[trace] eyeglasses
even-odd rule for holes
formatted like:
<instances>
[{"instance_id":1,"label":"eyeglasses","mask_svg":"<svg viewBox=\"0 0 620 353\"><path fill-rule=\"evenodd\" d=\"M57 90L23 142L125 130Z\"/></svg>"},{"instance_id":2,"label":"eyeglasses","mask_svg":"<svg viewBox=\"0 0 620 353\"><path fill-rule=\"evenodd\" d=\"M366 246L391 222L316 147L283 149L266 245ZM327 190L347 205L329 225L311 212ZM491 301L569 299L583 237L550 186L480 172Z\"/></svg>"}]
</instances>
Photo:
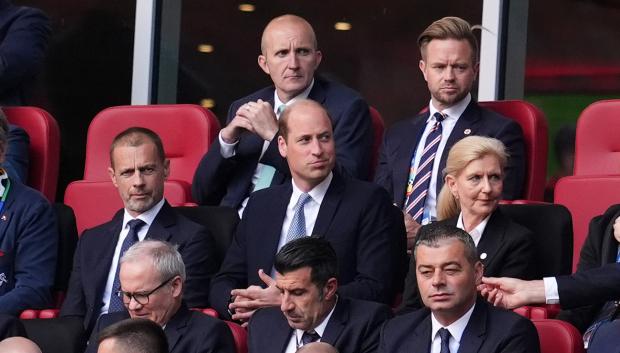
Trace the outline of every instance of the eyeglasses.
<instances>
[{"instance_id":1,"label":"eyeglasses","mask_svg":"<svg viewBox=\"0 0 620 353\"><path fill-rule=\"evenodd\" d=\"M147 292L137 292L133 293L129 292L125 292L121 290L117 291L117 296L120 297L125 305L129 305L132 298L138 303L142 305L145 305L149 303L149 296L161 288L172 280L176 277L176 275L161 283L161 284L152 290Z\"/></svg>"}]
</instances>

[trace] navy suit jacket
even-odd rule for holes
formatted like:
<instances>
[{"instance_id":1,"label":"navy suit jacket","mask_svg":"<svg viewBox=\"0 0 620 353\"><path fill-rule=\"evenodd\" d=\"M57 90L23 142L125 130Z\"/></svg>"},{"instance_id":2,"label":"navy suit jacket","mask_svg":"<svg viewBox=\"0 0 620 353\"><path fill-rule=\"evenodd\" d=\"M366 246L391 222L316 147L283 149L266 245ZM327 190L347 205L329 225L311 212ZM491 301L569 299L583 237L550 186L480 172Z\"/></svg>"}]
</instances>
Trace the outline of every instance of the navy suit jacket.
<instances>
[{"instance_id":1,"label":"navy suit jacket","mask_svg":"<svg viewBox=\"0 0 620 353\"><path fill-rule=\"evenodd\" d=\"M392 300L401 256L405 256L406 252L403 241L405 234L402 218L396 220L387 192L371 183L341 177L338 173L334 173L334 177L322 202L312 234L326 238L334 248L338 257L340 287L339 292L342 296L388 303ZM227 306L231 290L238 288L246 288L250 285L264 285L257 273L260 268L267 273L271 272L287 208L292 192L291 182L253 193L220 270L211 283L210 303L224 317L228 318Z\"/></svg>"},{"instance_id":2,"label":"navy suit jacket","mask_svg":"<svg viewBox=\"0 0 620 353\"><path fill-rule=\"evenodd\" d=\"M51 289L53 285L56 268L58 240L58 233L55 213L46 198L37 191L26 186L15 180L11 180L11 186L0 217L0 313L18 315L22 310L48 307L51 303Z\"/></svg>"},{"instance_id":3,"label":"navy suit jacket","mask_svg":"<svg viewBox=\"0 0 620 353\"><path fill-rule=\"evenodd\" d=\"M84 231L79 240L74 257L73 266L67 294L61 310L61 316L79 316L84 318L84 325L88 335L95 323L103 302L102 298L114 253L120 234L124 213L121 209L110 222ZM149 228L146 238L165 241L178 245L178 250L182 256L186 267L187 278L185 285L184 299L191 307L208 307L208 285L212 275L217 271L216 263L214 254L215 248L214 242L209 232L202 226L193 222L177 213L166 201Z\"/></svg>"},{"instance_id":4,"label":"navy suit jacket","mask_svg":"<svg viewBox=\"0 0 620 353\"><path fill-rule=\"evenodd\" d=\"M480 256L480 260L484 266L484 275L490 277L510 277L524 279L532 279L537 277L535 271L535 251L531 231L509 219L497 208L492 214L479 242L477 247L477 251ZM414 256L411 256L409 271L406 279L403 300L400 310L406 312L421 308L423 304L419 295L416 276L416 264ZM456 226L459 217L441 221L450 225Z\"/></svg>"},{"instance_id":5,"label":"navy suit jacket","mask_svg":"<svg viewBox=\"0 0 620 353\"><path fill-rule=\"evenodd\" d=\"M22 105L25 92L32 81L43 61L48 39L50 34L49 20L42 11L33 8L14 6L7 0L0 0L0 106Z\"/></svg>"},{"instance_id":6,"label":"navy suit jacket","mask_svg":"<svg viewBox=\"0 0 620 353\"><path fill-rule=\"evenodd\" d=\"M340 169L349 175L365 180L369 173L369 158L372 141L372 126L367 104L358 93L344 86L315 77L314 86L307 97L322 104L329 113L333 124L337 163ZM192 187L194 199L200 204L221 205L238 209L244 199L249 195L253 175L258 164L264 141L258 136L246 131L239 139L235 156L226 159L221 156L219 139L215 140L201 161L195 173ZM287 162L279 153L277 146L277 138L274 138L260 161L277 169L271 185L278 185L291 178ZM250 101L262 100L274 104L274 87L270 86L234 102L228 112L227 125L232 120L240 106Z\"/></svg>"},{"instance_id":7,"label":"navy suit jacket","mask_svg":"<svg viewBox=\"0 0 620 353\"><path fill-rule=\"evenodd\" d=\"M235 353L236 349L231 332L227 325L222 321L199 312L195 311L191 311L183 304L166 325L164 331L168 341L169 353ZM129 318L131 318L127 312L114 312L116 313L106 314L100 317L93 331L87 348L85 353L96 353L98 348L98 336L100 331L113 324Z\"/></svg>"},{"instance_id":8,"label":"navy suit jacket","mask_svg":"<svg viewBox=\"0 0 620 353\"><path fill-rule=\"evenodd\" d=\"M620 216L620 204L611 206L604 214L593 218L590 222L588 236L581 250L577 271L579 273L598 268L606 265L615 266L618 244L613 234L613 226L615 219ZM569 322L583 332L590 326L606 300L591 300L586 303L581 304L575 303L570 306L580 306L572 310L565 310L560 312L558 318ZM561 287L560 296L560 300L563 306L570 304L569 300L570 294L561 292L574 288L570 287ZM583 287L582 291L589 292L589 289ZM610 300L617 300L620 296L609 299ZM617 282L611 285L617 287Z\"/></svg>"},{"instance_id":9,"label":"navy suit jacket","mask_svg":"<svg viewBox=\"0 0 620 353\"><path fill-rule=\"evenodd\" d=\"M473 312L461 338L458 353L520 353L534 353L539 352L539 341L536 329L531 321L510 311L493 307L482 298L478 298ZM431 345L431 312L427 307L417 311L393 318L384 324L381 333L379 353L429 353Z\"/></svg>"},{"instance_id":10,"label":"navy suit jacket","mask_svg":"<svg viewBox=\"0 0 620 353\"><path fill-rule=\"evenodd\" d=\"M11 180L18 180L23 183L27 183L28 179L29 155L29 137L26 131L20 127L12 124L9 125L8 146L5 156L5 160L1 165L7 172Z\"/></svg>"},{"instance_id":11,"label":"navy suit jacket","mask_svg":"<svg viewBox=\"0 0 620 353\"><path fill-rule=\"evenodd\" d=\"M436 194L438 196L444 182L441 172L445 169L448 153L451 147L462 138L472 135L488 136L501 140L507 148L510 157L505 171L506 175L504 180L503 195L504 199L517 199L522 197L526 167L525 162L525 147L521 128L516 122L491 111L481 108L472 100L458 120L448 139L440 158L439 175L434 176L437 180ZM425 127L430 112L426 112L415 117L397 123L386 132L379 158L379 162L375 178L375 182L384 187L392 195L394 203L401 208L403 207L411 162L412 158Z\"/></svg>"},{"instance_id":12,"label":"navy suit jacket","mask_svg":"<svg viewBox=\"0 0 620 353\"><path fill-rule=\"evenodd\" d=\"M341 353L373 353L377 351L379 340L379 331L381 324L393 316L389 306L377 303L359 300L352 300L340 297L324 331L321 341L331 344ZM248 345L249 353L284 353L294 331L289 325L279 307L270 307L258 310L251 318L248 329Z\"/></svg>"}]
</instances>

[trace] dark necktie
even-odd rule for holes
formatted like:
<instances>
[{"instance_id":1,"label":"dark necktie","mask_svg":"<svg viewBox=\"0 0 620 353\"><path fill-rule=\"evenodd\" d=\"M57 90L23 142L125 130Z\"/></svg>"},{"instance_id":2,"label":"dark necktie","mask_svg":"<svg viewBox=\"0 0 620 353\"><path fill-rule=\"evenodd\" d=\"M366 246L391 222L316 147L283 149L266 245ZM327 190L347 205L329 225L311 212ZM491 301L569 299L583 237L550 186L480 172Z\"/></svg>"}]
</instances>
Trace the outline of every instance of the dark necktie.
<instances>
[{"instance_id":1,"label":"dark necktie","mask_svg":"<svg viewBox=\"0 0 620 353\"><path fill-rule=\"evenodd\" d=\"M409 213L416 222L421 223L426 199L432 175L434 161L441 138L442 134L442 123L444 116L438 112L433 115L436 121L426 139L423 152L418 165L417 171L414 175L414 165L415 153L412 159L407 188L405 207L406 212Z\"/></svg>"},{"instance_id":2,"label":"dark necktie","mask_svg":"<svg viewBox=\"0 0 620 353\"><path fill-rule=\"evenodd\" d=\"M128 222L129 227L129 231L122 244L119 256L115 275L110 297L108 312L110 313L125 310L123 302L116 292L120 289L120 280L119 276L120 264L120 260L125 252L134 244L139 241L138 235L139 229L147 223L139 219L135 219Z\"/></svg>"},{"instance_id":3,"label":"dark necktie","mask_svg":"<svg viewBox=\"0 0 620 353\"><path fill-rule=\"evenodd\" d=\"M302 193L299 198L295 206L295 212L288 230L286 240L287 243L291 241L302 237L307 235L304 211L305 205L312 199L310 195L306 193Z\"/></svg>"},{"instance_id":4,"label":"dark necktie","mask_svg":"<svg viewBox=\"0 0 620 353\"><path fill-rule=\"evenodd\" d=\"M304 332L301 339L302 343L302 345L305 345L314 342L318 341L321 338L319 334L314 331L309 331L311 332Z\"/></svg>"},{"instance_id":5,"label":"dark necktie","mask_svg":"<svg viewBox=\"0 0 620 353\"><path fill-rule=\"evenodd\" d=\"M439 335L441 339L441 346L440 353L450 353L449 344L449 340L451 336L450 332L445 328L442 328L438 330Z\"/></svg>"},{"instance_id":6,"label":"dark necktie","mask_svg":"<svg viewBox=\"0 0 620 353\"><path fill-rule=\"evenodd\" d=\"M615 319L616 315L617 315L619 306L617 301L609 301L604 304L593 323L587 329L583 336L584 344L585 348L587 349L597 330L603 325ZM616 259L616 263L620 263L620 245L619 247Z\"/></svg>"}]
</instances>

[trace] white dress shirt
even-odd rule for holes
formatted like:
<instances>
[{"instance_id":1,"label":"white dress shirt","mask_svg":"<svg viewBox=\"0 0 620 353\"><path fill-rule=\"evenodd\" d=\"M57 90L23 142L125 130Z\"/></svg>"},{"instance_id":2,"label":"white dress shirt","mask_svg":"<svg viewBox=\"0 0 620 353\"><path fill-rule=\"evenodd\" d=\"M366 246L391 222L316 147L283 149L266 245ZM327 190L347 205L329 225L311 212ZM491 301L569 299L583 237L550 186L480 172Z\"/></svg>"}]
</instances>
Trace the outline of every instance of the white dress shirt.
<instances>
[{"instance_id":1,"label":"white dress shirt","mask_svg":"<svg viewBox=\"0 0 620 353\"><path fill-rule=\"evenodd\" d=\"M442 123L442 136L437 150L436 157L433 162L432 174L431 175L429 189L425 200L424 213L422 217L422 224L426 224L432 221L436 220L436 200L437 176L443 172L439 170L439 165L448 139L459 118L467 107L471 100L471 96L469 93L465 98L454 105L440 112L446 117ZM418 142L415 152L413 166L416 174L425 145L426 139L436 121L434 115L438 110L432 105L432 99L429 103L429 117L427 120L426 126Z\"/></svg>"},{"instance_id":2,"label":"white dress shirt","mask_svg":"<svg viewBox=\"0 0 620 353\"><path fill-rule=\"evenodd\" d=\"M430 353L440 353L441 347L441 338L438 333L439 329L446 328L450 333L449 346L450 352L458 352L460 346L460 342L464 331L472 315L476 303L460 318L451 324L445 327L438 322L433 313L431 313L431 321L432 325L431 338L431 348Z\"/></svg>"},{"instance_id":3,"label":"white dress shirt","mask_svg":"<svg viewBox=\"0 0 620 353\"><path fill-rule=\"evenodd\" d=\"M287 106L300 99L306 99L314 85L314 78L310 85L303 91L301 93L285 103L280 100L277 94L277 90L274 90L274 104L273 108L277 119L279 119L278 111L280 110L280 106L285 105ZM230 158L236 154L236 148L238 141L230 144L225 142L223 139L220 131L218 137L220 144L220 152L223 158ZM252 177L252 189L254 188L261 174L261 171L264 165L259 162ZM249 198L249 194L243 201L238 211L240 218L242 217L244 208L246 207ZM268 148L271 141L265 139L259 159L260 160Z\"/></svg>"},{"instance_id":4,"label":"white dress shirt","mask_svg":"<svg viewBox=\"0 0 620 353\"><path fill-rule=\"evenodd\" d=\"M125 209L121 231L117 242L103 295L103 304L99 315L107 314L109 307L109 301L112 291L116 291L118 289L112 288L115 277L121 249L123 243L129 231L128 222L134 219ZM138 237L139 241L144 240L152 223L164 204L165 199L163 198L149 210L141 214L137 217L135 219L139 219L145 222L138 232Z\"/></svg>"},{"instance_id":5,"label":"white dress shirt","mask_svg":"<svg viewBox=\"0 0 620 353\"><path fill-rule=\"evenodd\" d=\"M486 227L490 218L491 214L490 213L489 215L473 229L469 232L468 233L472 238L474 242L476 247L477 247L479 242ZM459 215L456 226L458 228L467 231L464 226L462 216L462 211Z\"/></svg>"},{"instance_id":6,"label":"white dress shirt","mask_svg":"<svg viewBox=\"0 0 620 353\"><path fill-rule=\"evenodd\" d=\"M295 353L298 349L298 348L302 346L302 337L304 333L304 330L295 329L284 352L285 353ZM320 342L324 334L327 325L335 309L337 302L332 309L328 314L321 322L321 323L314 328L314 330L321 338L316 342Z\"/></svg>"}]
</instances>

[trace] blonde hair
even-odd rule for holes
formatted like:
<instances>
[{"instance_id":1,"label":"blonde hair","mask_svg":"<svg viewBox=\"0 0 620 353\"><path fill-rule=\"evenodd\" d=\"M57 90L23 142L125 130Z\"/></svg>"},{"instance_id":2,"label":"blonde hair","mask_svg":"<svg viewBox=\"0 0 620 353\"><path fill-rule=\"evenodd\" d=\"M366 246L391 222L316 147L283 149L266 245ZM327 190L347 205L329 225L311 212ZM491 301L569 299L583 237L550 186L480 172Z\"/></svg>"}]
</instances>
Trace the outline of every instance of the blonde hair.
<instances>
[{"instance_id":1,"label":"blonde hair","mask_svg":"<svg viewBox=\"0 0 620 353\"><path fill-rule=\"evenodd\" d=\"M470 45L472 52L472 61L474 64L478 62L478 45L477 40L472 31L472 26L466 21L458 17L445 17L434 22L425 29L418 38L418 45L421 52L422 59L426 61L426 47L433 39L442 40L452 39L457 40L466 40Z\"/></svg>"},{"instance_id":2,"label":"blonde hair","mask_svg":"<svg viewBox=\"0 0 620 353\"><path fill-rule=\"evenodd\" d=\"M447 159L446 166L443 172L444 184L437 199L437 214L438 220L441 220L454 217L458 215L460 211L460 205L457 200L451 192L446 182L446 176L450 175L456 178L472 161L478 160L490 155L496 157L502 170L502 175L507 162L508 156L504 144L499 140L494 138L481 136L468 136L455 143L449 152Z\"/></svg>"}]
</instances>

